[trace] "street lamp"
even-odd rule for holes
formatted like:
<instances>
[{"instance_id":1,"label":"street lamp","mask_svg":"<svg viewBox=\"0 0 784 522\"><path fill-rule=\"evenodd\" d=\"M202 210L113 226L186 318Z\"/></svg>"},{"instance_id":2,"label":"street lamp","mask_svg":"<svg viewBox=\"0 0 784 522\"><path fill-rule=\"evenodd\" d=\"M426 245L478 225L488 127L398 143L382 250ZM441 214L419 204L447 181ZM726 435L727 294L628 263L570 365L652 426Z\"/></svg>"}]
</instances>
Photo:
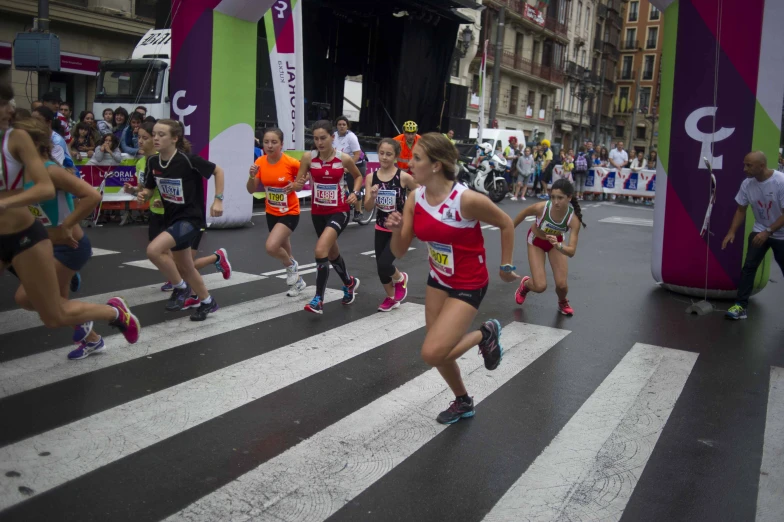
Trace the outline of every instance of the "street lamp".
<instances>
[{"instance_id":1,"label":"street lamp","mask_svg":"<svg viewBox=\"0 0 784 522\"><path fill-rule=\"evenodd\" d=\"M474 38L473 32L470 26L466 26L461 33L460 36L459 50L462 58L466 57L468 50Z\"/></svg>"},{"instance_id":2,"label":"street lamp","mask_svg":"<svg viewBox=\"0 0 784 522\"><path fill-rule=\"evenodd\" d=\"M583 68L581 75L577 75L571 76L569 80L573 97L577 97L580 102L579 135L578 142L578 147L583 145L583 118L585 101L593 99L596 95L599 87L598 82L593 78L589 69Z\"/></svg>"},{"instance_id":3,"label":"street lamp","mask_svg":"<svg viewBox=\"0 0 784 522\"><path fill-rule=\"evenodd\" d=\"M653 141L656 123L659 119L657 110L657 106L653 106L652 110L650 115L645 115L645 119L650 122L651 126L651 134L649 144L649 149L648 147L649 153L653 148Z\"/></svg>"}]
</instances>

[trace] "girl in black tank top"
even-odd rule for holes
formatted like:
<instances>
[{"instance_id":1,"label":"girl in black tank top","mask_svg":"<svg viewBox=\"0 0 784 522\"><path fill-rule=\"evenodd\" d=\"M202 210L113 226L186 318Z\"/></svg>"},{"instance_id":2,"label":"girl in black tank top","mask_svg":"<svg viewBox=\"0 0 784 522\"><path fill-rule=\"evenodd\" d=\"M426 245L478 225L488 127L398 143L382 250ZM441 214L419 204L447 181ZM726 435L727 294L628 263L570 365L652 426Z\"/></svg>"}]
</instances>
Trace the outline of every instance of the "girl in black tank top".
<instances>
[{"instance_id":1,"label":"girl in black tank top","mask_svg":"<svg viewBox=\"0 0 784 522\"><path fill-rule=\"evenodd\" d=\"M395 165L400 152L400 143L391 139L382 139L378 147L378 152L381 168L365 179L365 208L369 210L375 206L377 208L375 234L375 254L379 278L388 295L379 306L378 311L388 312L398 307L407 294L407 274L400 272L394 265L394 258L390 245L392 233L384 227L387 217L394 212L403 212L407 190L414 190L418 187L410 174L403 172ZM392 178L384 181L393 172Z\"/></svg>"}]
</instances>

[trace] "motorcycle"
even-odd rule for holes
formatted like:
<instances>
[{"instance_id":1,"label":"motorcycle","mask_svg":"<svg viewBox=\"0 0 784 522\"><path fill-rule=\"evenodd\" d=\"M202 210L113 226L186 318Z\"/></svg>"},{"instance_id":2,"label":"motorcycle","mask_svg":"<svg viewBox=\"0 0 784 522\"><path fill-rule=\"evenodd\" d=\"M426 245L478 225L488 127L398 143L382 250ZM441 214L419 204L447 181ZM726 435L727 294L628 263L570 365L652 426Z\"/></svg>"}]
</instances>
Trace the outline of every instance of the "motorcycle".
<instances>
[{"instance_id":1,"label":"motorcycle","mask_svg":"<svg viewBox=\"0 0 784 522\"><path fill-rule=\"evenodd\" d=\"M502 201L509 189L508 185L504 177L504 173L508 163L506 158L493 151L492 156L486 155L477 168L470 164L472 160L469 156L462 158L463 161L459 164L458 181L471 189L486 195L495 203Z\"/></svg>"}]
</instances>

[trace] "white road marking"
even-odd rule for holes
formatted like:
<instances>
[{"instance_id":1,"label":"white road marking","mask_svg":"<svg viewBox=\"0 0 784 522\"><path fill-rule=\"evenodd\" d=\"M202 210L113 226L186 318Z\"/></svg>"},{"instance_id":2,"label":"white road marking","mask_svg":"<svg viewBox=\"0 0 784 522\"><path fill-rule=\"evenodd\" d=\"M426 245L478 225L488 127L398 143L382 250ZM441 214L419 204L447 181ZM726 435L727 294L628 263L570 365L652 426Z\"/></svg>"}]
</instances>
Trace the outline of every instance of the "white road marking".
<instances>
[{"instance_id":1,"label":"white road marking","mask_svg":"<svg viewBox=\"0 0 784 522\"><path fill-rule=\"evenodd\" d=\"M393 314L375 314L228 367L27 439L0 449L0 462L21 474L24 484L37 495L164 440L315 374L337 365L425 326L424 306L406 302ZM18 491L19 481L0 476L0 511L30 498ZM44 458L38 454L44 451L52 453ZM224 515L215 520L227 520Z\"/></svg>"},{"instance_id":2,"label":"white road marking","mask_svg":"<svg viewBox=\"0 0 784 522\"><path fill-rule=\"evenodd\" d=\"M618 224L639 226L652 227L653 225L653 219L636 218L632 218L617 216L611 216L613 217L604 218L597 221L604 223Z\"/></svg>"},{"instance_id":3,"label":"white road marking","mask_svg":"<svg viewBox=\"0 0 784 522\"><path fill-rule=\"evenodd\" d=\"M370 257L371 258L376 258L375 250L369 250L371 251L362 252L361 255L365 255ZM408 251L416 250L416 248L414 247L410 247L409 246Z\"/></svg>"},{"instance_id":4,"label":"white road marking","mask_svg":"<svg viewBox=\"0 0 784 522\"><path fill-rule=\"evenodd\" d=\"M147 304L168 299L169 293L159 291L163 282L130 289L124 289L102 294L84 297L77 296L77 300L95 304L104 304L110 298L116 296L122 296L130 307ZM37 313L20 309L16 309L0 313L0 335L37 327L44 326ZM234 286L266 278L260 276L233 271L231 279L225 280L220 273L211 274L203 277L205 283L210 290ZM89 277L88 271L83 277Z\"/></svg>"},{"instance_id":5,"label":"white road marking","mask_svg":"<svg viewBox=\"0 0 784 522\"><path fill-rule=\"evenodd\" d=\"M140 341L133 345L128 345L121 334L110 335L104 338L110 348L106 353L93 356L78 362L68 361L65 355L74 349L73 345L5 362L0 364L0 398L11 395L143 357L149 356L166 350L281 317L288 314L302 311L303 307L311 298L303 294L297 297L288 297L284 292L222 308L204 322L195 323L187 316L142 328ZM328 289L324 299L325 304L343 298L343 292ZM163 313L163 301L160 308Z\"/></svg>"},{"instance_id":6,"label":"white road marking","mask_svg":"<svg viewBox=\"0 0 784 522\"><path fill-rule=\"evenodd\" d=\"M170 521L213 520L263 520L307 522L325 520L447 428L434 420L454 397L436 369L432 369L330 426L280 455L256 468L169 518ZM485 369L482 358L473 350L459 360L466 386L479 403L568 335L569 331L513 322L502 330L502 343L506 346L503 361L493 373Z\"/></svg>"},{"instance_id":7,"label":"white road marking","mask_svg":"<svg viewBox=\"0 0 784 522\"><path fill-rule=\"evenodd\" d=\"M286 271L285 267L284 269L281 269L263 273L260 275L265 276L272 276L282 274L284 274ZM303 269L314 267L316 266L316 263L311 263L309 264L301 264L300 263L299 268L300 272Z\"/></svg>"},{"instance_id":8,"label":"white road marking","mask_svg":"<svg viewBox=\"0 0 784 522\"><path fill-rule=\"evenodd\" d=\"M313 267L315 268L311 268L303 270L299 270L298 273L301 276L317 272L317 268ZM285 275L280 275L276 276L277 278L282 279L286 279L287 276L284 274ZM329 268L332 269L332 265L329 265Z\"/></svg>"},{"instance_id":9,"label":"white road marking","mask_svg":"<svg viewBox=\"0 0 784 522\"><path fill-rule=\"evenodd\" d=\"M694 365L698 354L637 343L627 354L526 471L510 488L483 520L489 521L534 520L591 520L616 521L620 519L629 499Z\"/></svg>"},{"instance_id":10,"label":"white road marking","mask_svg":"<svg viewBox=\"0 0 784 522\"><path fill-rule=\"evenodd\" d=\"M771 367L766 421L758 493L756 516L756 522L781 522L784 518L784 504L782 500L784 493L784 368L778 367Z\"/></svg>"},{"instance_id":11,"label":"white road marking","mask_svg":"<svg viewBox=\"0 0 784 522\"><path fill-rule=\"evenodd\" d=\"M159 270L149 259L144 259L142 260L134 261L123 263L125 265L141 268L153 270Z\"/></svg>"},{"instance_id":12,"label":"white road marking","mask_svg":"<svg viewBox=\"0 0 784 522\"><path fill-rule=\"evenodd\" d=\"M116 254L118 254L121 252L115 251L102 249L93 247L92 250L92 255L93 257L100 256Z\"/></svg>"}]
</instances>

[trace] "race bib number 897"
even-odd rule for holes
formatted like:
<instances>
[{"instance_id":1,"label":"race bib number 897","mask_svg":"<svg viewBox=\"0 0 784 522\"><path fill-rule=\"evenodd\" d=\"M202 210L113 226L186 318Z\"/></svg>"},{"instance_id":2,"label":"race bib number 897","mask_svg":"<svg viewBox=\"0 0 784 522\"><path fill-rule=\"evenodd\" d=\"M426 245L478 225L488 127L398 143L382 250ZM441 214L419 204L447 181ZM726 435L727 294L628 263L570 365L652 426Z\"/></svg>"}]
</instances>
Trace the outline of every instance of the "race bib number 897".
<instances>
[{"instance_id":1,"label":"race bib number 897","mask_svg":"<svg viewBox=\"0 0 784 522\"><path fill-rule=\"evenodd\" d=\"M454 258L453 249L451 245L434 242L428 242L428 250L431 267L436 271L446 276L450 276L454 275Z\"/></svg>"}]
</instances>

